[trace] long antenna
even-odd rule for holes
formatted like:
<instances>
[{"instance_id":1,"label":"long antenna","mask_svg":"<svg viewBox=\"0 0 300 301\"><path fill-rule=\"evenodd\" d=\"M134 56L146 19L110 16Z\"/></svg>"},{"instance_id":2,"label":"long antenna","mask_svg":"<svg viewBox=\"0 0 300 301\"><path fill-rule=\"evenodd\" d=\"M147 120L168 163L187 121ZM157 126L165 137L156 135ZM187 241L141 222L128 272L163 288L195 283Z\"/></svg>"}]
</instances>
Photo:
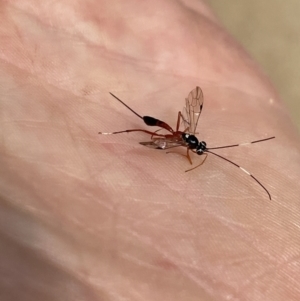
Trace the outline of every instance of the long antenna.
<instances>
[{"instance_id":1,"label":"long antenna","mask_svg":"<svg viewBox=\"0 0 300 301\"><path fill-rule=\"evenodd\" d=\"M239 168L244 172L254 179L266 192L268 195L270 200L271 200L271 196L268 190L262 185L260 181L246 170L237 164L230 160L224 157L217 154L206 149L205 152L211 153L212 154L232 164L233 165L234 165ZM256 142L258 142L257 140Z\"/></svg>"},{"instance_id":2,"label":"long antenna","mask_svg":"<svg viewBox=\"0 0 300 301\"><path fill-rule=\"evenodd\" d=\"M109 93L120 102L127 108L137 116L142 119L144 118L136 112L127 105L120 99L112 93L110 91Z\"/></svg>"},{"instance_id":3,"label":"long antenna","mask_svg":"<svg viewBox=\"0 0 300 301\"><path fill-rule=\"evenodd\" d=\"M209 148L207 148L208 150L217 149L229 148L234 147L241 146L245 145L252 144L265 141L270 140L275 138L275 136L271 137L263 139L257 140L250 142L242 143L240 144L236 144L224 146Z\"/></svg>"}]
</instances>

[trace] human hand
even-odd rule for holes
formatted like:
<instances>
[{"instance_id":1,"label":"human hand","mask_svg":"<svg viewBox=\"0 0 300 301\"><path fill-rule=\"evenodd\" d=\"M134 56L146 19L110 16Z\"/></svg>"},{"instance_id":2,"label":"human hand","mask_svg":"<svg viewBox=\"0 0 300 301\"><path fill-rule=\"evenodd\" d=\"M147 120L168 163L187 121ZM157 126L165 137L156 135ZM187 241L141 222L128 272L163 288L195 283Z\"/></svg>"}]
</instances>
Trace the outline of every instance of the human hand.
<instances>
[{"instance_id":1,"label":"human hand","mask_svg":"<svg viewBox=\"0 0 300 301\"><path fill-rule=\"evenodd\" d=\"M184 1L81 1L38 2L29 0L2 4L1 49L1 186L1 274L0 289L3 300L231 300L299 300L298 270L299 242L299 146L297 135L276 93L267 79L239 45L224 31L211 11L202 2ZM276 140L217 152L251 171L265 185L272 195L272 202L254 181L235 167L210 155L204 165L188 173L183 172L191 166L184 157L149 149L138 144L151 138L143 134L99 136L97 131L113 131L146 126L135 116L107 93L114 93L140 114L154 116L174 126L177 114L184 104L184 98L197 84L204 90L204 108L198 125L200 138L212 146L251 141L274 135ZM197 164L201 158L193 155L192 161Z\"/></svg>"}]
</instances>

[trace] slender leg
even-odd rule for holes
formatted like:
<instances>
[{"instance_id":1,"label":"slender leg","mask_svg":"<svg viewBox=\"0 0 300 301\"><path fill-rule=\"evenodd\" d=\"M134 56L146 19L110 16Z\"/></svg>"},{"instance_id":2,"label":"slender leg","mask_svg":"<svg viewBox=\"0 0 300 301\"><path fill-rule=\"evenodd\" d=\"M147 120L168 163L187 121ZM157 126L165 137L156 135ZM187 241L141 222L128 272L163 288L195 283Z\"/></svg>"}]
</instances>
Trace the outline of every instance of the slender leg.
<instances>
[{"instance_id":1,"label":"slender leg","mask_svg":"<svg viewBox=\"0 0 300 301\"><path fill-rule=\"evenodd\" d=\"M205 161L207 157L207 154L204 154L205 156L204 160L199 164L196 166L192 168L185 171L186 172L193 170L197 168L202 165Z\"/></svg>"},{"instance_id":2,"label":"slender leg","mask_svg":"<svg viewBox=\"0 0 300 301\"><path fill-rule=\"evenodd\" d=\"M159 129L154 132L155 134L152 135L151 138L152 140L153 138L153 137L157 135L156 133L162 129Z\"/></svg>"},{"instance_id":3,"label":"slender leg","mask_svg":"<svg viewBox=\"0 0 300 301\"><path fill-rule=\"evenodd\" d=\"M180 110L178 113L177 123L176 128L176 133L179 129L181 116L182 116Z\"/></svg>"},{"instance_id":4,"label":"slender leg","mask_svg":"<svg viewBox=\"0 0 300 301\"><path fill-rule=\"evenodd\" d=\"M177 125L176 128L176 132L180 131L179 130L180 123L181 119L184 120L183 116L180 110L178 113ZM188 126L183 132L185 133L186 132L190 129L189 128Z\"/></svg>"},{"instance_id":5,"label":"slender leg","mask_svg":"<svg viewBox=\"0 0 300 301\"><path fill-rule=\"evenodd\" d=\"M192 161L190 157L189 152L190 148L188 147L187 147L187 155L186 155L191 165L192 165Z\"/></svg>"},{"instance_id":6,"label":"slender leg","mask_svg":"<svg viewBox=\"0 0 300 301\"><path fill-rule=\"evenodd\" d=\"M172 151L166 152L167 154L172 153L173 153L186 157L192 166L192 161L189 154L189 148L187 148L187 154L186 155L178 153L179 152Z\"/></svg>"},{"instance_id":7,"label":"slender leg","mask_svg":"<svg viewBox=\"0 0 300 301\"><path fill-rule=\"evenodd\" d=\"M179 131L179 127L180 127L181 120L184 120L183 116L180 110L178 113L177 123L176 128L176 132ZM184 131L184 132L188 130L188 128Z\"/></svg>"},{"instance_id":8,"label":"slender leg","mask_svg":"<svg viewBox=\"0 0 300 301\"><path fill-rule=\"evenodd\" d=\"M172 153L177 154L182 156L187 157L185 154L183 154L173 151L169 151L165 153L168 154Z\"/></svg>"},{"instance_id":9,"label":"slender leg","mask_svg":"<svg viewBox=\"0 0 300 301\"><path fill-rule=\"evenodd\" d=\"M157 132L153 132L141 129L130 129L132 130L127 130L115 132L107 133L102 132L98 132L98 134L106 135L117 134L123 133L136 132L143 132L149 134L153 137L153 136L166 137L166 135L160 134L155 133Z\"/></svg>"}]
</instances>

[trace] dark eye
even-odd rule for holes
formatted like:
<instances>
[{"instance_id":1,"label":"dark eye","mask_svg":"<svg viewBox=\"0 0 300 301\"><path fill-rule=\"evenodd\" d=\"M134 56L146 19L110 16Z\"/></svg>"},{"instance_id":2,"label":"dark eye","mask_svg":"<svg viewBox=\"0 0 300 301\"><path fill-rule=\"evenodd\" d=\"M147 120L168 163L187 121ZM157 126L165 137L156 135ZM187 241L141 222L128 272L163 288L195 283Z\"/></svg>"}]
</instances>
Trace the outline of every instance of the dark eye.
<instances>
[{"instance_id":1,"label":"dark eye","mask_svg":"<svg viewBox=\"0 0 300 301\"><path fill-rule=\"evenodd\" d=\"M202 149L200 148L199 149L198 148L196 152L198 155L202 155L204 153Z\"/></svg>"}]
</instances>

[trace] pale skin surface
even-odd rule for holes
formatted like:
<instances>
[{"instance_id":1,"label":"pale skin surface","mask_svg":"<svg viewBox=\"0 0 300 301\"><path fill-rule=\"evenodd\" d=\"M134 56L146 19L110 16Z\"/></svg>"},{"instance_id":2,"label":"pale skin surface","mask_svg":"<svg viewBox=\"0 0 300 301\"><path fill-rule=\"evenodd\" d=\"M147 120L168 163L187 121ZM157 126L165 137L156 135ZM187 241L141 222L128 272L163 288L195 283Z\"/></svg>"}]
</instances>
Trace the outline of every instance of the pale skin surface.
<instances>
[{"instance_id":1,"label":"pale skin surface","mask_svg":"<svg viewBox=\"0 0 300 301\"><path fill-rule=\"evenodd\" d=\"M27 1L1 2L0 67L1 172L0 245L0 300L257 300L300 300L300 278L299 149L298 139L283 105L267 80L245 53L223 30L207 7L196 1L58 1ZM135 116L110 96L109 91L116 94L142 115L152 115L175 126L177 112L182 108L186 95L197 85L201 86L205 96L204 108L199 125L199 137L212 146L250 141L275 135L276 139L264 143L218 152L253 172L269 190L273 198L270 202L264 191L250 178L235 167L210 155L203 166L189 173L183 173L190 165L184 157L143 147L137 142L151 140L146 134L127 134L112 136L99 136L98 131L114 131L146 126ZM192 158L195 165L202 159L194 154Z\"/></svg>"}]
</instances>

